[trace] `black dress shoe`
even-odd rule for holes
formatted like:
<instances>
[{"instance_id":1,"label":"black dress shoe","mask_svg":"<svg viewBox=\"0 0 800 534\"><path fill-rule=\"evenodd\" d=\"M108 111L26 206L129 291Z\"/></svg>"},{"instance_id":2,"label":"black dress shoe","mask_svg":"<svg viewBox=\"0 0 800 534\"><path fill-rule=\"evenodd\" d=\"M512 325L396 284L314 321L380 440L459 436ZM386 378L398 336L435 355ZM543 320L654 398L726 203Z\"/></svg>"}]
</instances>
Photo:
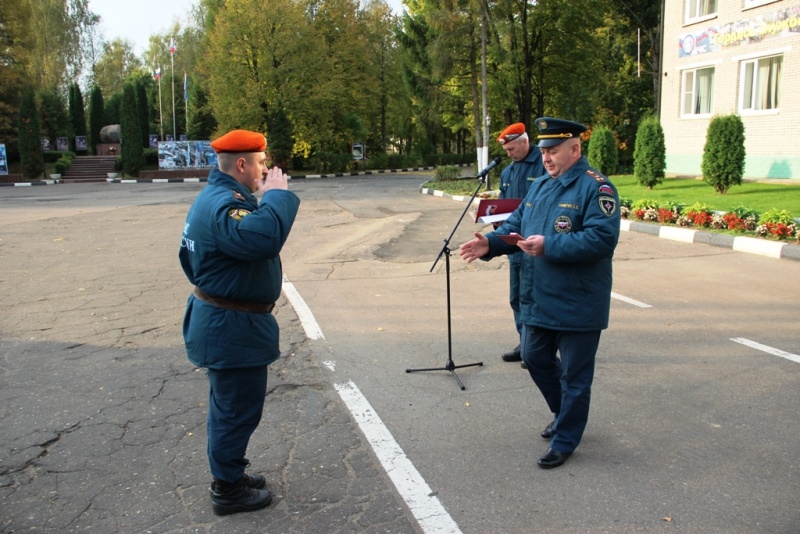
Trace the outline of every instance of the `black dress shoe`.
<instances>
[{"instance_id":1,"label":"black dress shoe","mask_svg":"<svg viewBox=\"0 0 800 534\"><path fill-rule=\"evenodd\" d=\"M549 440L552 436L552 432L554 421L551 421L540 434L541 437Z\"/></svg>"},{"instance_id":2,"label":"black dress shoe","mask_svg":"<svg viewBox=\"0 0 800 534\"><path fill-rule=\"evenodd\" d=\"M268 490L249 487L247 482L251 482L258 477L250 477L246 475L236 483L232 484L215 479L211 486L211 499L213 512L217 515L227 515L235 513L255 511L268 506L272 500L272 495Z\"/></svg>"},{"instance_id":3,"label":"black dress shoe","mask_svg":"<svg viewBox=\"0 0 800 534\"><path fill-rule=\"evenodd\" d=\"M521 349L519 344L516 348L511 351L502 354L502 360L506 362L514 362L521 361Z\"/></svg>"},{"instance_id":4,"label":"black dress shoe","mask_svg":"<svg viewBox=\"0 0 800 534\"><path fill-rule=\"evenodd\" d=\"M525 361L521 361L520 364L521 368L523 369L527 369L527 365L526 365Z\"/></svg>"},{"instance_id":5,"label":"black dress shoe","mask_svg":"<svg viewBox=\"0 0 800 534\"><path fill-rule=\"evenodd\" d=\"M561 466L571 454L571 452L563 452L550 448L549 448L545 454L537 462L540 468L549 469Z\"/></svg>"}]
</instances>

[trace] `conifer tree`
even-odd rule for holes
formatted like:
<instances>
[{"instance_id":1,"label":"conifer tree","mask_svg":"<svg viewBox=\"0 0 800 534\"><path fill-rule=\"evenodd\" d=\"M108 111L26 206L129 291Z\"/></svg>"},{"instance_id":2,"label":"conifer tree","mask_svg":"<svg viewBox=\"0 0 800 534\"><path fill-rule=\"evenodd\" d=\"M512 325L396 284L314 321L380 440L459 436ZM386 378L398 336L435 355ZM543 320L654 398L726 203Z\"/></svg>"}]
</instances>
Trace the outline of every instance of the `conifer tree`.
<instances>
[{"instance_id":1,"label":"conifer tree","mask_svg":"<svg viewBox=\"0 0 800 534\"><path fill-rule=\"evenodd\" d=\"M75 140L74 136L86 136L87 130L83 98L78 84L74 83L69 86L69 117L73 136L70 142L71 150L76 152Z\"/></svg>"},{"instance_id":2,"label":"conifer tree","mask_svg":"<svg viewBox=\"0 0 800 534\"><path fill-rule=\"evenodd\" d=\"M100 136L100 131L106 125L105 114L105 106L102 91L99 86L94 85L90 93L89 116L89 147L92 154L97 154L97 144L101 143Z\"/></svg>"},{"instance_id":3,"label":"conifer tree","mask_svg":"<svg viewBox=\"0 0 800 534\"><path fill-rule=\"evenodd\" d=\"M28 88L24 93L20 105L18 136L19 147L23 176L28 179L34 179L43 173L45 168L40 137L41 136L39 114L33 88Z\"/></svg>"},{"instance_id":4,"label":"conifer tree","mask_svg":"<svg viewBox=\"0 0 800 534\"><path fill-rule=\"evenodd\" d=\"M141 131L137 109L135 85L127 81L124 86L120 112L121 118L120 128L122 171L131 176L137 176L145 163L143 151Z\"/></svg>"}]
</instances>

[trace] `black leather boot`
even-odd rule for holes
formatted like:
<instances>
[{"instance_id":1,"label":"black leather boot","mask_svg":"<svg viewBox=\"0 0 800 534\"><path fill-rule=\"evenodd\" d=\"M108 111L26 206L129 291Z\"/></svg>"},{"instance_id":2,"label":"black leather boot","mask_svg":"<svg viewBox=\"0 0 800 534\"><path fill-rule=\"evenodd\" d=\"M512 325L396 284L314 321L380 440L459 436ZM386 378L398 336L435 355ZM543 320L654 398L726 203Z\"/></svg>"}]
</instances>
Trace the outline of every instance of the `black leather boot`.
<instances>
[{"instance_id":1,"label":"black leather boot","mask_svg":"<svg viewBox=\"0 0 800 534\"><path fill-rule=\"evenodd\" d=\"M217 515L226 515L241 512L255 511L268 506L272 500L272 495L268 490L249 487L248 483L252 480L244 477L237 482L232 484L216 479L211 484L211 497L213 512Z\"/></svg>"}]
</instances>

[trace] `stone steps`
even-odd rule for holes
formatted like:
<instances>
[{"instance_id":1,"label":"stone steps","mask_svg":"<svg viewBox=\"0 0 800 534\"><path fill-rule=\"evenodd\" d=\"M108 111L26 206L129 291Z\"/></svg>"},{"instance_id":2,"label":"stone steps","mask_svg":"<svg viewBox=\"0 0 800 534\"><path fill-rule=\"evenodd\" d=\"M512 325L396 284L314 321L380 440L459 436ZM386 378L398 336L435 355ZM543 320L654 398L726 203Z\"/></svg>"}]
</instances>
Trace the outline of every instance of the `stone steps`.
<instances>
[{"instance_id":1,"label":"stone steps","mask_svg":"<svg viewBox=\"0 0 800 534\"><path fill-rule=\"evenodd\" d=\"M110 172L115 172L116 156L77 156L61 178L64 183L102 182L106 181Z\"/></svg>"}]
</instances>

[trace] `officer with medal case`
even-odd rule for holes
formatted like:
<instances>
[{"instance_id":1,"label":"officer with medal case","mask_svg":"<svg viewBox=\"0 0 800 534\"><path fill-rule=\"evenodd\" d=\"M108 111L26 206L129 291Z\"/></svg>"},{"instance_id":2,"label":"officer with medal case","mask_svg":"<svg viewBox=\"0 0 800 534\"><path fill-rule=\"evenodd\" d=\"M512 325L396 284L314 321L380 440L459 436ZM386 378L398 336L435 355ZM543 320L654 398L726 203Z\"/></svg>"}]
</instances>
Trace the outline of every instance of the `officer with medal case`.
<instances>
[{"instance_id":1,"label":"officer with medal case","mask_svg":"<svg viewBox=\"0 0 800 534\"><path fill-rule=\"evenodd\" d=\"M612 259L620 232L619 199L616 189L607 178L591 167L581 152L580 135L587 130L582 124L555 118L541 117L534 122L539 132L538 144L548 176L534 182L520 206L499 229L484 235L476 232L472 240L460 246L460 254L465 261L484 260L519 250L523 251L520 293L520 319L524 326L521 341L522 358L553 415L553 420L541 433L549 442L549 447L537 463L544 470L561 466L577 448L587 424L596 354L602 330L608 327L612 281ZM516 244L510 244L509 234L520 234Z\"/></svg>"},{"instance_id":2,"label":"officer with medal case","mask_svg":"<svg viewBox=\"0 0 800 534\"><path fill-rule=\"evenodd\" d=\"M282 270L279 254L287 239L298 211L300 200L288 187L287 178L278 167L267 169L266 140L263 134L236 129L210 143L218 156L218 168L210 172L208 182L189 210L183 231L179 259L186 276L195 287L188 300L182 327L188 358L195 365L206 368L210 388L207 424L207 451L212 477L211 492L212 510L219 515L256 510L268 506L272 499L262 475L244 473L250 463L245 456L250 437L260 423L266 394L267 366L280 356L278 323L271 312L281 292ZM260 202L254 194L263 195Z\"/></svg>"}]
</instances>

